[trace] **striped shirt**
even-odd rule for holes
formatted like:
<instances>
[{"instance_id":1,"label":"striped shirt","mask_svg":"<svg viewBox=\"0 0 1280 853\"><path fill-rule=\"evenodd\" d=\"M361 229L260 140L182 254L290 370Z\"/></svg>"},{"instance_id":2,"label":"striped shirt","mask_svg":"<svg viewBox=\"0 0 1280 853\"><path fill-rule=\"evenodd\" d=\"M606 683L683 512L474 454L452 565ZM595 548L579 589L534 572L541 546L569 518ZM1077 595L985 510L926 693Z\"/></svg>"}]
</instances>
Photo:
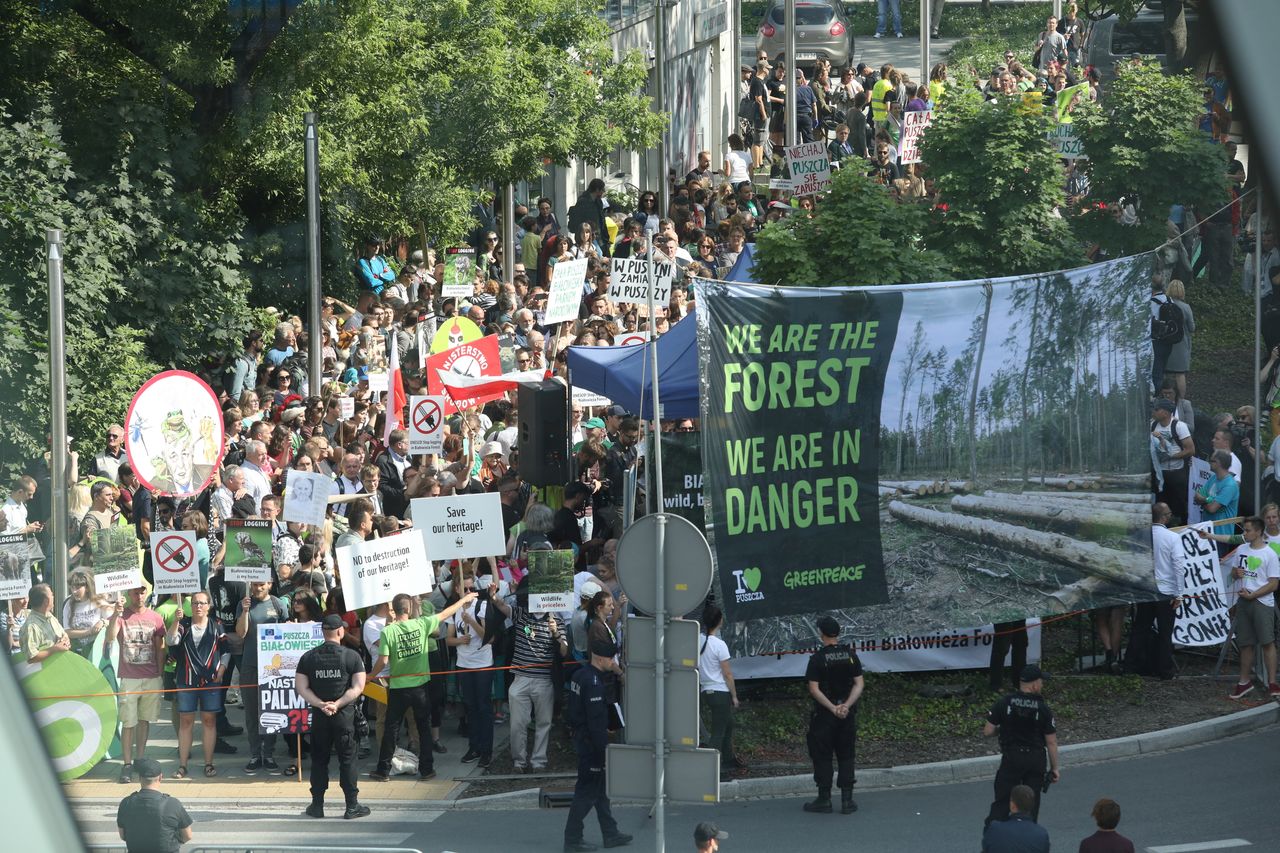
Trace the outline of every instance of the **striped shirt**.
<instances>
[{"instance_id":1,"label":"striped shirt","mask_svg":"<svg viewBox=\"0 0 1280 853\"><path fill-rule=\"evenodd\" d=\"M567 642L563 623L557 620L555 633L553 637L549 617L544 614L530 614L518 606L512 606L512 618L515 634L514 651L512 664L516 667L516 674L539 679L551 679L551 665L557 653L558 642ZM528 669L519 669L525 666L533 667Z\"/></svg>"}]
</instances>

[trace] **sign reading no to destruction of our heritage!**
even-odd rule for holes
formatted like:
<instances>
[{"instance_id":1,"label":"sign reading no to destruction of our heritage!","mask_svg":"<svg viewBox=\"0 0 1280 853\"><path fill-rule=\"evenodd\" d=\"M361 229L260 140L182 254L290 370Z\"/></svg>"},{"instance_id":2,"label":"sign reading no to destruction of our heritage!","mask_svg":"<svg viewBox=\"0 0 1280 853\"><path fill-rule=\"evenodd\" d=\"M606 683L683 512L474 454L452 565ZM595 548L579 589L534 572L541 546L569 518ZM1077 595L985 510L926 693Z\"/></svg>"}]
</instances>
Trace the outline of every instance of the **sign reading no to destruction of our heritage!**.
<instances>
[{"instance_id":1,"label":"sign reading no to destruction of our heritage!","mask_svg":"<svg viewBox=\"0 0 1280 853\"><path fill-rule=\"evenodd\" d=\"M869 605L887 601L877 493L881 396L902 310L902 293L825 289L716 285L699 297L700 348L704 356L703 445L709 525L713 532L725 610L736 618L747 619ZM842 543L837 551L828 546L833 539Z\"/></svg>"}]
</instances>

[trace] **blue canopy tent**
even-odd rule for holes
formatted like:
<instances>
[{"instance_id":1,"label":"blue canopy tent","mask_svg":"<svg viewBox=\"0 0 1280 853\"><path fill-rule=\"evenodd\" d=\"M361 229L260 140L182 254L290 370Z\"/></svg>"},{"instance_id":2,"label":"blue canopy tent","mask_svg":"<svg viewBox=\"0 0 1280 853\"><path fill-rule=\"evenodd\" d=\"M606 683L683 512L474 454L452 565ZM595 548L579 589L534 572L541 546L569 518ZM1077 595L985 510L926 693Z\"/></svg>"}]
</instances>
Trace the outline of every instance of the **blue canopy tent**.
<instances>
[{"instance_id":1,"label":"blue canopy tent","mask_svg":"<svg viewBox=\"0 0 1280 853\"><path fill-rule=\"evenodd\" d=\"M626 409L646 419L652 418L651 365L648 348L656 344L651 342L643 345L606 347L573 346L568 349L568 362L571 384L607 397ZM657 342L660 401L664 418L696 418L700 416L696 332L696 319L691 315L677 322Z\"/></svg>"},{"instance_id":2,"label":"blue canopy tent","mask_svg":"<svg viewBox=\"0 0 1280 853\"><path fill-rule=\"evenodd\" d=\"M733 266L724 277L724 281L747 283L759 283L753 272L755 249L755 244L747 243L743 248Z\"/></svg>"}]
</instances>

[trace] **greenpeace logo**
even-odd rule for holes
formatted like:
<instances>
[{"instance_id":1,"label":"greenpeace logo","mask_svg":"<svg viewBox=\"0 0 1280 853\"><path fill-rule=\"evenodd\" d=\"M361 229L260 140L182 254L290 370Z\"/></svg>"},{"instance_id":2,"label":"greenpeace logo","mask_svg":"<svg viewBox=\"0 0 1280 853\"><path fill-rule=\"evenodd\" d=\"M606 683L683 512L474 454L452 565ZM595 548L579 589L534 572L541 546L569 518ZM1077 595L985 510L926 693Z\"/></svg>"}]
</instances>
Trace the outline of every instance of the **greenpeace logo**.
<instances>
[{"instance_id":1,"label":"greenpeace logo","mask_svg":"<svg viewBox=\"0 0 1280 853\"><path fill-rule=\"evenodd\" d=\"M757 567L732 571L736 583L735 598L738 603L743 603L763 600L765 596L759 589L762 578L761 570Z\"/></svg>"},{"instance_id":2,"label":"greenpeace logo","mask_svg":"<svg viewBox=\"0 0 1280 853\"><path fill-rule=\"evenodd\" d=\"M862 580L865 564L859 564L855 566L842 566L787 572L784 578L784 586L788 589L858 581Z\"/></svg>"}]
</instances>

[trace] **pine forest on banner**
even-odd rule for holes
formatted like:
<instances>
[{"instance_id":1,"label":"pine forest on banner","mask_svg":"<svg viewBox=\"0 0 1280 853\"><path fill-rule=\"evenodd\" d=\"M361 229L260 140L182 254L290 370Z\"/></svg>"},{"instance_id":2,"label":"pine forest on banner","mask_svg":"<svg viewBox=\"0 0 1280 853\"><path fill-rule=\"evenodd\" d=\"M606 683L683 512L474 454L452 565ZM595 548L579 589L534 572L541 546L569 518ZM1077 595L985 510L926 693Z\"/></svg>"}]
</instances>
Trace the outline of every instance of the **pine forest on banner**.
<instances>
[{"instance_id":1,"label":"pine forest on banner","mask_svg":"<svg viewBox=\"0 0 1280 853\"><path fill-rule=\"evenodd\" d=\"M832 608L852 635L865 638L971 626L1152 598L1145 406L1149 351L1146 298L1155 259L1148 254L1064 272L990 281L887 288L774 288L716 283L698 284L699 348L702 377L702 458L675 455L694 470L668 470L667 477L702 483L708 533L716 553L720 595L731 623L726 638L737 655L804 648L815 641L811 614Z\"/></svg>"}]
</instances>

